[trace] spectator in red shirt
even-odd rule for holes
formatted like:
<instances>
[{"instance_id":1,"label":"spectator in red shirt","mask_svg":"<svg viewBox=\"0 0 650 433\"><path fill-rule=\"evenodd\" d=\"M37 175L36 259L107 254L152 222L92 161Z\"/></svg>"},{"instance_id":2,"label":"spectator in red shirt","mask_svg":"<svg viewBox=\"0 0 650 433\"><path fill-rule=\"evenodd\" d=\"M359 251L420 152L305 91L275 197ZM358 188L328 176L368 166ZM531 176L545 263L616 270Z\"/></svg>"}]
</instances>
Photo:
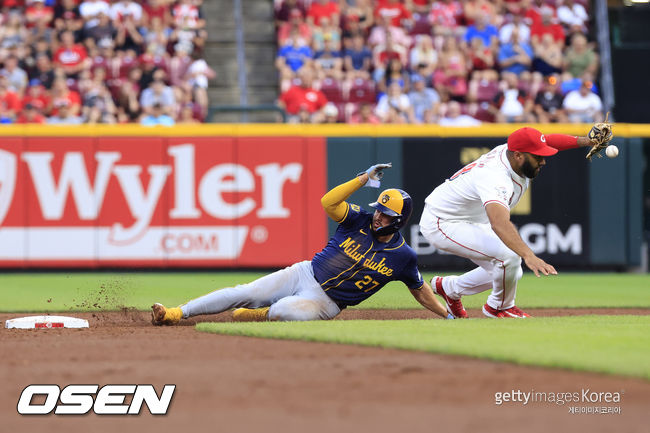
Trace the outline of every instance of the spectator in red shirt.
<instances>
[{"instance_id":1,"label":"spectator in red shirt","mask_svg":"<svg viewBox=\"0 0 650 433\"><path fill-rule=\"evenodd\" d=\"M23 110L16 120L16 124L24 124L31 123L42 124L46 123L46 119L34 106L30 104L25 104Z\"/></svg>"},{"instance_id":2,"label":"spectator in red shirt","mask_svg":"<svg viewBox=\"0 0 650 433\"><path fill-rule=\"evenodd\" d=\"M30 105L43 114L50 104L50 98L45 89L43 85L41 85L39 81L35 79L30 82L30 86L27 90L26 94L22 100L22 105L25 106Z\"/></svg>"},{"instance_id":3,"label":"spectator in red shirt","mask_svg":"<svg viewBox=\"0 0 650 433\"><path fill-rule=\"evenodd\" d=\"M335 26L339 26L340 13L338 3L339 2L327 0L314 0L311 5L307 14L308 23L313 26L320 26L320 20L324 17L328 17Z\"/></svg>"},{"instance_id":4,"label":"spectator in red shirt","mask_svg":"<svg viewBox=\"0 0 650 433\"><path fill-rule=\"evenodd\" d=\"M351 115L348 123L353 124L371 124L376 125L381 123L380 119L374 114L373 109L374 111L373 105L368 103L363 103L360 107L358 112Z\"/></svg>"},{"instance_id":5,"label":"spectator in red shirt","mask_svg":"<svg viewBox=\"0 0 650 433\"><path fill-rule=\"evenodd\" d=\"M144 22L151 23L154 18L159 18L165 27L170 27L173 21L169 2L161 0L149 0L142 3L143 11L143 18Z\"/></svg>"},{"instance_id":6,"label":"spectator in red shirt","mask_svg":"<svg viewBox=\"0 0 650 433\"><path fill-rule=\"evenodd\" d=\"M326 97L320 90L316 90L312 87L313 83L313 71L309 68L303 66L298 73L301 82L299 86L295 85L281 95L279 99L278 104L281 108L285 109L290 116L289 122L296 123L302 115L308 115L310 123L319 123L323 116L322 110L328 101Z\"/></svg>"},{"instance_id":7,"label":"spectator in red shirt","mask_svg":"<svg viewBox=\"0 0 650 433\"><path fill-rule=\"evenodd\" d=\"M563 46L565 41L565 33L561 25L553 22L553 16L551 11L545 8L542 12L542 18L540 22L534 23L531 27L531 42L534 48L537 45L541 43L542 37L546 34L551 34L555 42L561 46Z\"/></svg>"},{"instance_id":8,"label":"spectator in red shirt","mask_svg":"<svg viewBox=\"0 0 650 433\"><path fill-rule=\"evenodd\" d=\"M383 17L389 19L393 26L410 28L412 16L408 9L398 0L379 0L375 9L375 17Z\"/></svg>"},{"instance_id":9,"label":"spectator in red shirt","mask_svg":"<svg viewBox=\"0 0 650 433\"><path fill-rule=\"evenodd\" d=\"M298 8L291 10L289 16L290 18L288 22L284 22L279 26L277 38L279 48L286 45L292 33L292 30L298 34L305 42L305 45L311 45L312 31L309 25L304 22L302 13Z\"/></svg>"},{"instance_id":10,"label":"spectator in red shirt","mask_svg":"<svg viewBox=\"0 0 650 433\"><path fill-rule=\"evenodd\" d=\"M53 20L54 14L53 8L49 6L46 6L44 0L32 0L30 5L25 11L25 16L26 24L28 28L34 27L38 21L43 21L49 24Z\"/></svg>"},{"instance_id":11,"label":"spectator in red shirt","mask_svg":"<svg viewBox=\"0 0 650 433\"><path fill-rule=\"evenodd\" d=\"M434 32L437 35L447 36L454 34L458 36L463 35L465 31L464 27L460 26L463 15L463 8L460 2L456 0L441 0L433 3L431 7L431 11L429 16L429 20L433 26Z\"/></svg>"},{"instance_id":12,"label":"spectator in red shirt","mask_svg":"<svg viewBox=\"0 0 650 433\"><path fill-rule=\"evenodd\" d=\"M73 31L65 31L60 35L61 43L60 47L54 54L53 58L55 67L61 67L69 78L76 78L80 71L90 66L86 50L83 45L75 43Z\"/></svg>"},{"instance_id":13,"label":"spectator in red shirt","mask_svg":"<svg viewBox=\"0 0 650 433\"><path fill-rule=\"evenodd\" d=\"M522 11L524 15L526 23L530 26L534 24L541 23L543 14L550 14L554 19L557 15L555 7L548 3L543 0L522 0Z\"/></svg>"},{"instance_id":14,"label":"spectator in red shirt","mask_svg":"<svg viewBox=\"0 0 650 433\"><path fill-rule=\"evenodd\" d=\"M76 91L70 90L64 78L56 78L52 86L52 97L50 103L49 115L54 116L58 115L59 106L65 105L69 107L70 115L77 116L81 108L81 100L80 95Z\"/></svg>"}]
</instances>

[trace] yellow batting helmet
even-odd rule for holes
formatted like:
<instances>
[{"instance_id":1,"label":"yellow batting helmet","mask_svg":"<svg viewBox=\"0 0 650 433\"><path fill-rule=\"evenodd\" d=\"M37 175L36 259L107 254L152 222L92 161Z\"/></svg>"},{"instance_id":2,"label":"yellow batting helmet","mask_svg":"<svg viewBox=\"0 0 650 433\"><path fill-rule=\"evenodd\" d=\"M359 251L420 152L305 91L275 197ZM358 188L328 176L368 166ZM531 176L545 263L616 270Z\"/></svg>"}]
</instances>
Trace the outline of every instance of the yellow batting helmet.
<instances>
[{"instance_id":1,"label":"yellow batting helmet","mask_svg":"<svg viewBox=\"0 0 650 433\"><path fill-rule=\"evenodd\" d=\"M395 217L391 224L376 230L376 235L381 236L394 233L403 227L409 219L412 213L412 200L409 194L400 189L393 188L385 190L379 194L377 201L369 204L373 208L389 216Z\"/></svg>"}]
</instances>

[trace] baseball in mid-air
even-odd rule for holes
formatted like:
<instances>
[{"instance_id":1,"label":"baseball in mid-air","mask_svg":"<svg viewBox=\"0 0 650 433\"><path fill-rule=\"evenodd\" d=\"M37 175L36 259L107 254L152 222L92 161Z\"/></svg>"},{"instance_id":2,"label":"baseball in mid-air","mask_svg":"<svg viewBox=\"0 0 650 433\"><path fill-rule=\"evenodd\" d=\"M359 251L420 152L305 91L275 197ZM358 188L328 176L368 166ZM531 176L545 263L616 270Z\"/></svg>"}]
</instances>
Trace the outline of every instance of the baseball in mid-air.
<instances>
[{"instance_id":1,"label":"baseball in mid-air","mask_svg":"<svg viewBox=\"0 0 650 433\"><path fill-rule=\"evenodd\" d=\"M612 158L618 157L619 151L616 145L609 145L608 147L607 145L605 152L607 156L607 157Z\"/></svg>"}]
</instances>

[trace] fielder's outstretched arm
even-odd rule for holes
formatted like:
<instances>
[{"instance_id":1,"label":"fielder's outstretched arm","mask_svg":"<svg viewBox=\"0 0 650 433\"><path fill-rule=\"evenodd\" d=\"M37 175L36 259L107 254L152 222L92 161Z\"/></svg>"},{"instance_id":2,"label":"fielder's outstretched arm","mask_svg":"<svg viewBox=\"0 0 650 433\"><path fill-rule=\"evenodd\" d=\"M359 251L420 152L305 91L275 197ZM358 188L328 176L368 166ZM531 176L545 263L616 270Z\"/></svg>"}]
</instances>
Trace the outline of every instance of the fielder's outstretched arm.
<instances>
[{"instance_id":1,"label":"fielder's outstretched arm","mask_svg":"<svg viewBox=\"0 0 650 433\"><path fill-rule=\"evenodd\" d=\"M548 145L557 149L560 151L582 147L592 146L593 144L588 137L567 135L563 134L545 134L546 140Z\"/></svg>"},{"instance_id":2,"label":"fielder's outstretched arm","mask_svg":"<svg viewBox=\"0 0 650 433\"><path fill-rule=\"evenodd\" d=\"M425 281L423 285L420 289L409 289L414 298L423 306L443 318L447 318L448 314L446 309L439 301L434 295L433 291L429 284Z\"/></svg>"},{"instance_id":3,"label":"fielder's outstretched arm","mask_svg":"<svg viewBox=\"0 0 650 433\"><path fill-rule=\"evenodd\" d=\"M321 202L323 208L329 217L338 223L343 220L348 210L348 203L344 201L352 195L352 194L365 185L368 180L368 174L364 173L351 180L334 188L328 192L322 197Z\"/></svg>"}]
</instances>

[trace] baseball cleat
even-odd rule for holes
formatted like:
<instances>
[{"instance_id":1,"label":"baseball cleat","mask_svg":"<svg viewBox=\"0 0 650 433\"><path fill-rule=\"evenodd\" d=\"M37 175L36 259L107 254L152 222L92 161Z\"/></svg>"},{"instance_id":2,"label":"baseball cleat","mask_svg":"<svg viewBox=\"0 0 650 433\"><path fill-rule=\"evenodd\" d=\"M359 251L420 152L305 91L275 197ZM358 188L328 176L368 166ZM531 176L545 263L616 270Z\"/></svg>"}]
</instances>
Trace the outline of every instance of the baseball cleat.
<instances>
[{"instance_id":1,"label":"baseball cleat","mask_svg":"<svg viewBox=\"0 0 650 433\"><path fill-rule=\"evenodd\" d=\"M239 308L234 310L232 316L232 320L236 322L256 322L267 321L268 317L269 307L262 308L253 309L245 308Z\"/></svg>"},{"instance_id":2,"label":"baseball cleat","mask_svg":"<svg viewBox=\"0 0 650 433\"><path fill-rule=\"evenodd\" d=\"M482 310L485 316L492 318L519 318L523 319L531 316L515 306L503 310L497 309L490 307L487 303L483 306Z\"/></svg>"},{"instance_id":3,"label":"baseball cleat","mask_svg":"<svg viewBox=\"0 0 650 433\"><path fill-rule=\"evenodd\" d=\"M486 303L482 308L482 311L485 316L492 318L505 318L512 317L508 315L502 310L497 309L493 308Z\"/></svg>"},{"instance_id":4,"label":"baseball cleat","mask_svg":"<svg viewBox=\"0 0 650 433\"><path fill-rule=\"evenodd\" d=\"M444 290L442 285L443 277L434 276L431 282L431 285L435 293L444 299L447 307L447 311L455 317L458 318L468 318L468 315L460 299L456 300L449 298Z\"/></svg>"},{"instance_id":5,"label":"baseball cleat","mask_svg":"<svg viewBox=\"0 0 650 433\"><path fill-rule=\"evenodd\" d=\"M530 315L526 313L522 310L515 306L512 307L504 310L503 310L505 313L511 317L518 318L524 318L531 317Z\"/></svg>"},{"instance_id":6,"label":"baseball cleat","mask_svg":"<svg viewBox=\"0 0 650 433\"><path fill-rule=\"evenodd\" d=\"M180 307L175 307L167 308L159 303L155 303L152 307L152 324L157 326L168 325L173 325L179 323L182 318L183 313Z\"/></svg>"}]
</instances>

